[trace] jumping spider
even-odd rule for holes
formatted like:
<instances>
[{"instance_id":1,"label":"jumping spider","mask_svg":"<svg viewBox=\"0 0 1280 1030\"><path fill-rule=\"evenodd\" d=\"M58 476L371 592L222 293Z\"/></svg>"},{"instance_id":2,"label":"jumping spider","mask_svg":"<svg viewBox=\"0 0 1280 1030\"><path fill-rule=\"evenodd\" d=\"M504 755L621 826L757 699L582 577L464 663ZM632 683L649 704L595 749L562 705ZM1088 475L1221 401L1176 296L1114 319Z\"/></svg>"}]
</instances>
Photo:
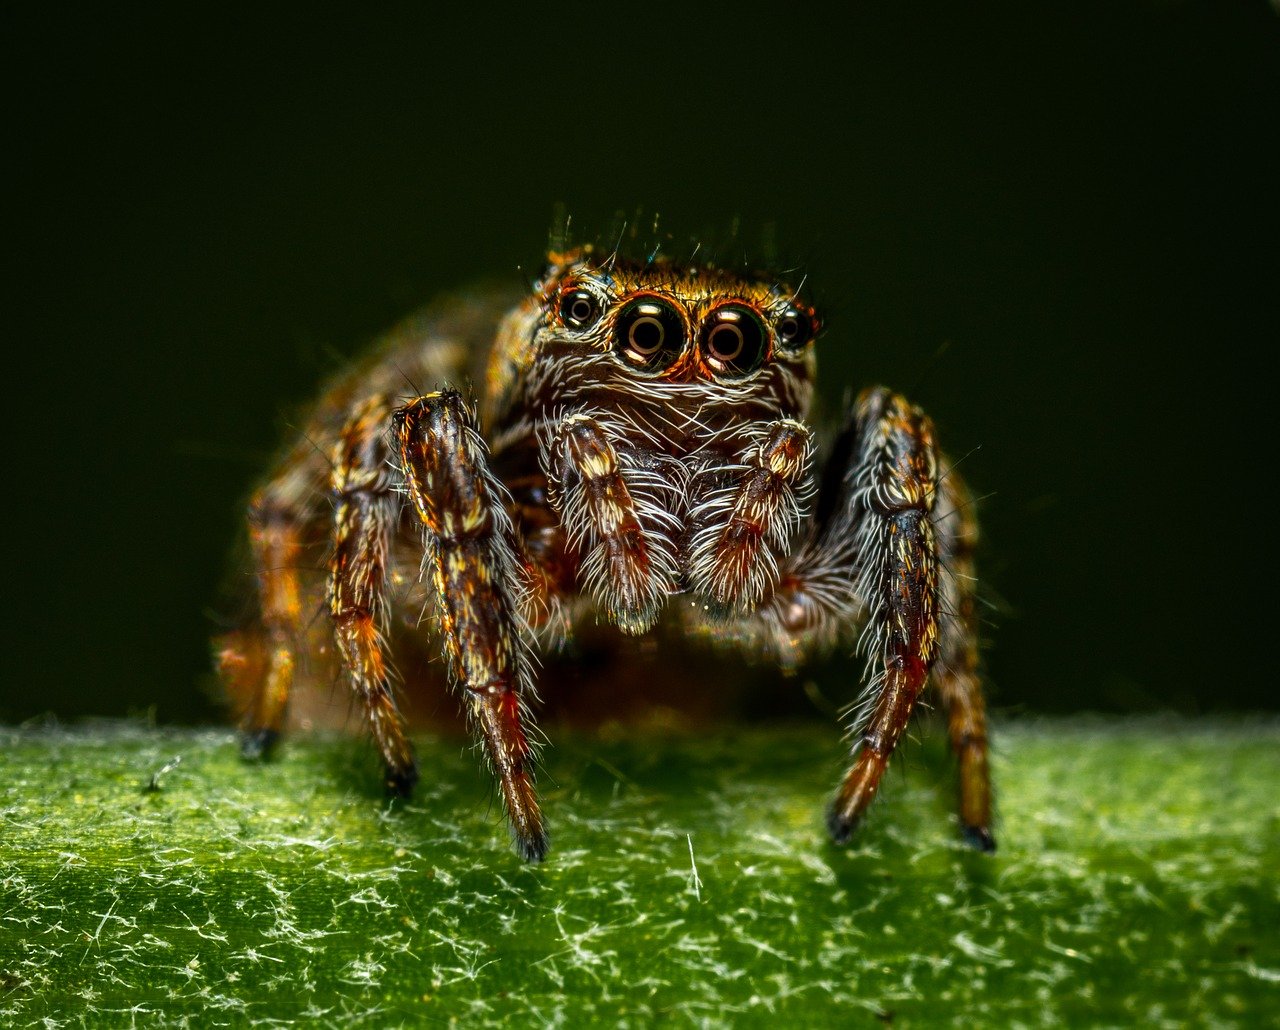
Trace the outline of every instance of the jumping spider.
<instances>
[{"instance_id":1,"label":"jumping spider","mask_svg":"<svg viewBox=\"0 0 1280 1030\"><path fill-rule=\"evenodd\" d=\"M314 409L297 443L254 496L248 518L259 593L259 617L220 644L223 675L247 698L243 745L250 756L268 748L281 731L296 665L311 650L302 600L317 584L303 572L327 559L327 614L338 655L385 764L388 789L408 795L418 778L414 754L392 692L386 637L393 599L436 611L450 678L460 688L497 780L520 856L541 861L549 843L534 784L530 702L535 696L534 648L563 642L579 619L603 617L627 635L645 634L664 614L686 633L727 643L791 669L816 649L856 639L868 662L865 704L854 714L852 761L831 806L828 826L836 842L846 841L870 803L918 698L930 678L949 715L950 740L960 766L960 821L968 843L992 851L986 723L977 670L972 558L977 529L959 476L942 473L931 420L904 398L881 387L864 392L847 414L821 469L814 468L814 431L805 423L813 391L818 314L791 288L765 276L742 276L693 261L602 259L588 247L553 254L534 290L500 317L491 300L460 300L405 323L373 358L338 379ZM453 386L471 377L483 383L477 407Z\"/></svg>"}]
</instances>

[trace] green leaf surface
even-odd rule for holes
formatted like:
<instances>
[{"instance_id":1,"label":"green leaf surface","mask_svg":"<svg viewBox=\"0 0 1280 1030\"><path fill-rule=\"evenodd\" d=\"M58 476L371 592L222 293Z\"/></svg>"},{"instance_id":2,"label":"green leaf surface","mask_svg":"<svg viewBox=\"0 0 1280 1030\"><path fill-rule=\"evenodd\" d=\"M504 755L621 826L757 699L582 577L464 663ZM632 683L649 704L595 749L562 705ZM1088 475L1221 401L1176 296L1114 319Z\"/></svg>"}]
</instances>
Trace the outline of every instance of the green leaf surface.
<instances>
[{"instance_id":1,"label":"green leaf surface","mask_svg":"<svg viewBox=\"0 0 1280 1030\"><path fill-rule=\"evenodd\" d=\"M568 736L549 751L542 778L554 847L546 864L526 867L514 857L472 753L455 740L419 739L423 778L413 802L389 804L378 797L376 767L359 740L293 739L269 766L242 764L230 733L108 725L79 730L6 731L0 738L0 1025L216 1025L305 1020L311 1025L388 1026L442 1023L756 1025L1275 1025L1280 1017L1280 724L1267 722L1017 721L998 727L999 854L984 857L958 845L950 809L954 780L939 742L907 747L853 848L837 849L825 840L822 808L839 772L839 748L829 728L717 729L712 736Z\"/></svg>"}]
</instances>

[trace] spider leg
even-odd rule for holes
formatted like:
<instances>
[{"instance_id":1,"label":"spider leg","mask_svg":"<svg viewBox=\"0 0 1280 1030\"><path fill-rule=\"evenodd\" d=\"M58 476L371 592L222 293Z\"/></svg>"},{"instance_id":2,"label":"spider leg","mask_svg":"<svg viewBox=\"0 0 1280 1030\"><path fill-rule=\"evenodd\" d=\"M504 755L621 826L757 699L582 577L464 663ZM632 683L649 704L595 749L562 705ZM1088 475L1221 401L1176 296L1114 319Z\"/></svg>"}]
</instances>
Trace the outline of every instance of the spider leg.
<instances>
[{"instance_id":1,"label":"spider leg","mask_svg":"<svg viewBox=\"0 0 1280 1030\"><path fill-rule=\"evenodd\" d=\"M716 485L697 503L690 518L694 525L689 565L692 585L726 607L751 611L779 579L776 551L783 548L800 518L802 497L799 489L811 459L810 430L802 424L788 418L766 424L757 445L748 452L746 465L724 485Z\"/></svg>"},{"instance_id":2,"label":"spider leg","mask_svg":"<svg viewBox=\"0 0 1280 1030\"><path fill-rule=\"evenodd\" d=\"M970 497L954 470L942 482L934 517L941 570L940 585L940 606L943 613L938 662L933 671L933 682L947 709L950 741L959 766L959 805L962 830L966 841L979 850L993 852L996 846L991 830L991 797L985 705L978 676L979 662L973 557L978 531Z\"/></svg>"},{"instance_id":3,"label":"spider leg","mask_svg":"<svg viewBox=\"0 0 1280 1030\"><path fill-rule=\"evenodd\" d=\"M301 529L303 520L285 499L267 487L256 495L250 505L249 520L250 543L258 585L260 624L255 628L226 635L220 642L218 666L233 695L247 698L242 720L241 753L250 760L267 756L280 736L296 666L296 649L300 625L301 602L297 567L302 550Z\"/></svg>"},{"instance_id":4,"label":"spider leg","mask_svg":"<svg viewBox=\"0 0 1280 1030\"><path fill-rule=\"evenodd\" d=\"M335 450L331 484L335 502L332 555L329 564L328 605L334 628L336 642L353 689L364 708L376 744L386 766L386 785L391 792L407 797L418 779L415 757L393 697L382 634L386 619L386 588L390 541L400 510L385 432L392 409L384 397L375 396L357 406L346 424Z\"/></svg>"},{"instance_id":5,"label":"spider leg","mask_svg":"<svg viewBox=\"0 0 1280 1030\"><path fill-rule=\"evenodd\" d=\"M979 681L971 556L977 533L966 492L953 472L940 478L931 420L901 397L879 388L862 394L824 470L809 537L783 566L776 585L762 601L747 639L774 651L785 669L794 669L814 647L834 643L848 627L866 621L859 643L868 660L867 702L854 710L853 762L832 804L828 825L836 842L846 841L874 798L884 772L930 673L948 709L951 744L960 764L960 815L965 841L980 850L993 851L985 708Z\"/></svg>"},{"instance_id":6,"label":"spider leg","mask_svg":"<svg viewBox=\"0 0 1280 1030\"><path fill-rule=\"evenodd\" d=\"M870 685L877 693L858 733L852 764L836 796L829 817L829 827L836 842L846 841L875 796L886 766L905 728L937 654L939 632L937 551L930 514L936 501L937 461L931 420L901 397L880 389L863 394L856 411L855 463L846 475L848 503L835 521L849 519L857 554L856 589L869 617L860 642L874 670Z\"/></svg>"},{"instance_id":7,"label":"spider leg","mask_svg":"<svg viewBox=\"0 0 1280 1030\"><path fill-rule=\"evenodd\" d=\"M547 853L548 841L533 782L533 748L521 721L529 718L525 702L533 695L532 669L520 609L524 592L514 551L514 529L504 503L506 491L490 471L474 417L457 391L448 390L423 396L394 413L393 432L403 475L412 503L425 531L426 564L431 571L451 677L466 692L471 717L481 736L504 801L519 853L528 861L540 861Z\"/></svg>"},{"instance_id":8,"label":"spider leg","mask_svg":"<svg viewBox=\"0 0 1280 1030\"><path fill-rule=\"evenodd\" d=\"M642 634L653 625L674 575L673 559L641 522L635 488L645 475L639 468L627 469L631 483L624 474L619 453L605 428L593 417L580 413L567 416L556 427L545 449L548 479L571 546L582 556L582 574L591 592L623 633ZM663 518L661 506L647 505L650 520Z\"/></svg>"},{"instance_id":9,"label":"spider leg","mask_svg":"<svg viewBox=\"0 0 1280 1030\"><path fill-rule=\"evenodd\" d=\"M937 483L937 459L930 419L900 396L879 388L862 394L824 472L811 537L781 577L779 588L762 614L776 634L782 653L805 639L832 635L841 620L866 617L859 645L869 663L868 702L854 713L853 761L835 797L827 822L836 842L847 840L874 798L890 758L899 741L937 655L939 635L938 562L932 519Z\"/></svg>"}]
</instances>

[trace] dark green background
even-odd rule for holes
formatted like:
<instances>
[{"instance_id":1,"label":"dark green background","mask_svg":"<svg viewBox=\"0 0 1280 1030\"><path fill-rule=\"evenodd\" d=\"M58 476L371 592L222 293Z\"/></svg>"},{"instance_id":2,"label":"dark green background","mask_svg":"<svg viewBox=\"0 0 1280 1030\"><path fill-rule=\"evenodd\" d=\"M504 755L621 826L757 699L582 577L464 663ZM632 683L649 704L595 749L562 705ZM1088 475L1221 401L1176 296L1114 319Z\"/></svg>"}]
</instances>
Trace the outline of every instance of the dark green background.
<instances>
[{"instance_id":1,"label":"dark green background","mask_svg":"<svg viewBox=\"0 0 1280 1030\"><path fill-rule=\"evenodd\" d=\"M283 413L310 396L336 360L434 294L487 276L513 281L538 260L556 200L584 226L603 226L615 209L642 206L679 237L742 223L745 240L775 222L783 250L801 262L832 326L822 345L826 396L881 380L909 392L935 415L945 444L984 495L985 568L999 604L989 659L998 704L1011 709L1270 708L1272 454L1261 410L1273 391L1259 364L1275 346L1280 30L1267 4L946 7L887 17L854 14L840 24L807 19L794 4L764 15L641 6L541 6L527 26L505 23L493 8L322 24L314 14L181 10L172 22L84 12L6 17L11 305L7 322L6 637L0 719L122 712L154 706L165 720L209 714L196 683L206 667L206 636L243 496L278 440Z\"/></svg>"}]
</instances>

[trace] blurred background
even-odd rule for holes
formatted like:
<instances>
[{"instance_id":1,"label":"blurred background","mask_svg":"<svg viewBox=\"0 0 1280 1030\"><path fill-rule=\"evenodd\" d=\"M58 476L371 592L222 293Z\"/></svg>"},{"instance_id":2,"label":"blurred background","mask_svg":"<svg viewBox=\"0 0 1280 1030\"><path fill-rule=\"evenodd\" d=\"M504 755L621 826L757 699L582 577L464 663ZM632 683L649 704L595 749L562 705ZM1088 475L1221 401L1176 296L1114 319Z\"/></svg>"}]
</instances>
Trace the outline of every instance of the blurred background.
<instances>
[{"instance_id":1,"label":"blurred background","mask_svg":"<svg viewBox=\"0 0 1280 1030\"><path fill-rule=\"evenodd\" d=\"M825 397L884 381L929 409L981 502L994 705L1010 712L1275 709L1280 701L1262 657L1272 636L1271 550L1264 513L1272 448L1263 416L1277 336L1280 18L1266 3L1138 3L1101 5L949 5L906 13L851 13L838 25L780 8L768 19L731 8L544 6L529 24L504 23L497 9L433 7L336 22L282 9L177 8L169 21L110 11L6 13L8 237L8 474L2 720L151 711L165 721L215 716L202 690L214 611L248 491L283 436L286 419L360 345L436 294L483 279L515 283L538 265L557 201L587 232L639 208L677 238L723 234L736 219L745 249L770 226L828 314L821 354Z\"/></svg>"}]
</instances>

